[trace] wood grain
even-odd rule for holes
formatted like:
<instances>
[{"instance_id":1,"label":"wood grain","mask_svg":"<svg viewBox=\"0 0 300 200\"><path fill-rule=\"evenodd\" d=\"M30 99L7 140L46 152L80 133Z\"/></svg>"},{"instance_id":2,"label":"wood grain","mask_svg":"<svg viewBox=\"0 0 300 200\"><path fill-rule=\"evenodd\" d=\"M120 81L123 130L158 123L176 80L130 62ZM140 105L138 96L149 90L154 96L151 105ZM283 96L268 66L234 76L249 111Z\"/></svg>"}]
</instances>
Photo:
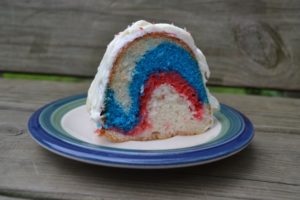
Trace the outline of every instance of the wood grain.
<instances>
[{"instance_id":1,"label":"wood grain","mask_svg":"<svg viewBox=\"0 0 300 200\"><path fill-rule=\"evenodd\" d=\"M29 200L27 197L27 199L20 197L12 197L4 196L0 195L0 199L3 200Z\"/></svg>"},{"instance_id":2,"label":"wood grain","mask_svg":"<svg viewBox=\"0 0 300 200\"><path fill-rule=\"evenodd\" d=\"M178 0L172 1L150 1L142 0L126 1L66 0L51 0L47 1L33 0L27 1L9 0L0 2L0 71L9 71L44 73L85 76L93 76L107 45L116 33L124 29L128 24L139 19L144 19L156 22L173 22L182 27L187 27L194 37L197 45L201 48L207 57L212 73L209 83L215 85L238 86L295 90L300 90L300 1L290 0L283 3L281 0L256 0L250 1L230 0L226 1L194 0L183 2Z\"/></svg>"},{"instance_id":3,"label":"wood grain","mask_svg":"<svg viewBox=\"0 0 300 200\"><path fill-rule=\"evenodd\" d=\"M69 160L51 153L38 146L28 135L26 126L28 118L34 110L50 101L71 95L85 92L89 84L88 82L76 83L66 83L39 81L11 80L0 80L0 197L32 199L76 199L80 200L91 199L250 199L297 199L300 195L300 176L299 172L300 158L300 126L299 122L300 116L300 99L247 96L240 96L217 94L221 102L226 103L242 111L253 121L256 131L255 138L249 147L236 155L218 162L201 166L180 169L166 170L135 170L111 168L91 165Z\"/></svg>"}]
</instances>

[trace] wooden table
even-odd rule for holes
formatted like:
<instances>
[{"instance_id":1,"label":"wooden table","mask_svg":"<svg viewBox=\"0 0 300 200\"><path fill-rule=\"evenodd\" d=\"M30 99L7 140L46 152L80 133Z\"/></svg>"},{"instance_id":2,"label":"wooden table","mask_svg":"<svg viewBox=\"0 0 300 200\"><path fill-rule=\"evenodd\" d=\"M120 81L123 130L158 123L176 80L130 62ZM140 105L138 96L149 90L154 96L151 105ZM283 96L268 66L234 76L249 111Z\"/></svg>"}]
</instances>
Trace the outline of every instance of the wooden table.
<instances>
[{"instance_id":1,"label":"wooden table","mask_svg":"<svg viewBox=\"0 0 300 200\"><path fill-rule=\"evenodd\" d=\"M0 2L0 72L23 73L32 73L68 76L93 77L101 57L113 35L123 29L129 24L142 18L152 22L174 22L177 26L185 27L192 33L196 43L204 52L212 73L208 84L228 87L273 89L287 92L300 91L300 21L300 0L284 2L280 0L232 0L220 1L208 0L136 1L50 0L32 0L28 1L10 0ZM245 113L254 123L256 134L252 143L245 150L227 159L206 165L172 170L135 170L111 168L91 165L67 159L49 152L35 143L28 134L27 123L29 116L39 107L56 99L87 91L90 81L76 83L54 82L26 80L7 80L0 79L0 199L9 200L39 199L46 200L75 199L81 200L90 199L209 199L300 199L300 99L289 98L216 94L217 98L223 103L230 105Z\"/></svg>"},{"instance_id":2,"label":"wooden table","mask_svg":"<svg viewBox=\"0 0 300 200\"><path fill-rule=\"evenodd\" d=\"M70 83L24 80L0 80L0 199L10 200L15 199L76 199L80 200L89 199L281 199L300 199L300 103L300 99L272 97L227 95L223 94L216 94L217 98L222 102L234 107L245 113L253 122L256 130L254 139L250 146L238 154L224 160L205 165L179 169L165 170L136 170L112 168L91 165L67 159L49 152L38 145L30 138L27 128L27 122L30 115L39 107L53 100L71 95L86 92L90 82Z\"/></svg>"}]
</instances>

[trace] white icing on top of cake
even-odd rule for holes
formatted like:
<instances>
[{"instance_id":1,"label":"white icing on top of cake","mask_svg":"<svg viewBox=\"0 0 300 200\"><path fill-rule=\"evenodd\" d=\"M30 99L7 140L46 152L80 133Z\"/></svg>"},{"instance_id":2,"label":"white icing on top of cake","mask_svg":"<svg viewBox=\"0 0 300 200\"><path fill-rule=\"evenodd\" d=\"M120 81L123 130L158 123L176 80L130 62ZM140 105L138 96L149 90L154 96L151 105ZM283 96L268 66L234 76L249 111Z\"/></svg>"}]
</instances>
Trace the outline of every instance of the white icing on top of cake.
<instances>
[{"instance_id":1,"label":"white icing on top of cake","mask_svg":"<svg viewBox=\"0 0 300 200\"><path fill-rule=\"evenodd\" d=\"M206 83L210 75L210 73L205 57L201 51L201 50L197 48L192 37L190 33L183 29L170 24L161 23L155 24L142 20L141 20L134 23L122 32L118 33L114 38L109 44L100 64L96 75L90 87L88 92L87 103L87 107L91 117L96 123L101 122L101 118L100 114L104 108L104 104L105 92L109 79L110 74L115 60L119 52L127 43L131 42L137 38L149 33L162 32L168 33L180 39L186 43L190 47L193 52L200 67L201 72L204 83ZM218 109L219 105L218 101L211 95L207 88L207 94L209 98L210 103L214 109Z\"/></svg>"}]
</instances>

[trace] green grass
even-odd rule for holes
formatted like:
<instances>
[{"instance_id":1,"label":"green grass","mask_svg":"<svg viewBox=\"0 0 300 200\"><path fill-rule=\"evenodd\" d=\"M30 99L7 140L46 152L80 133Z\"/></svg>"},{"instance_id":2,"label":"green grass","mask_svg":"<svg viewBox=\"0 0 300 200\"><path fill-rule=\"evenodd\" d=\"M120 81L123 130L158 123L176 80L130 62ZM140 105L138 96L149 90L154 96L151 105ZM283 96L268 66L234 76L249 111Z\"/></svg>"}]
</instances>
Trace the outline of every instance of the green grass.
<instances>
[{"instance_id":1,"label":"green grass","mask_svg":"<svg viewBox=\"0 0 300 200\"><path fill-rule=\"evenodd\" d=\"M53 81L70 82L79 82L87 79L83 78L79 78L70 76L51 75L35 74L14 73L2 73L1 76L6 79L17 79L34 80L42 80Z\"/></svg>"},{"instance_id":2,"label":"green grass","mask_svg":"<svg viewBox=\"0 0 300 200\"><path fill-rule=\"evenodd\" d=\"M270 96L284 96L284 94L282 91L267 89L246 88L228 87L212 86L208 86L208 87L211 92L218 93L239 94L237 95L249 95L249 94L253 95Z\"/></svg>"},{"instance_id":3,"label":"green grass","mask_svg":"<svg viewBox=\"0 0 300 200\"><path fill-rule=\"evenodd\" d=\"M259 89L251 88L247 88L246 90L246 94L258 95L265 96L284 96L284 92L276 90L266 89Z\"/></svg>"},{"instance_id":4,"label":"green grass","mask_svg":"<svg viewBox=\"0 0 300 200\"><path fill-rule=\"evenodd\" d=\"M247 94L247 92L245 88L237 88L229 87L213 86L208 86L210 92L217 93L223 93L238 94L243 95Z\"/></svg>"},{"instance_id":5,"label":"green grass","mask_svg":"<svg viewBox=\"0 0 300 200\"><path fill-rule=\"evenodd\" d=\"M82 78L70 76L54 75L35 74L15 73L2 73L0 76L5 79L14 79L41 80L53 81L68 82L74 82L91 81L91 79L89 78ZM209 90L214 93L225 93L229 94L246 95L250 94L252 95L273 96L283 96L283 92L276 90L265 89L245 88L239 87L215 86L208 86Z\"/></svg>"}]
</instances>

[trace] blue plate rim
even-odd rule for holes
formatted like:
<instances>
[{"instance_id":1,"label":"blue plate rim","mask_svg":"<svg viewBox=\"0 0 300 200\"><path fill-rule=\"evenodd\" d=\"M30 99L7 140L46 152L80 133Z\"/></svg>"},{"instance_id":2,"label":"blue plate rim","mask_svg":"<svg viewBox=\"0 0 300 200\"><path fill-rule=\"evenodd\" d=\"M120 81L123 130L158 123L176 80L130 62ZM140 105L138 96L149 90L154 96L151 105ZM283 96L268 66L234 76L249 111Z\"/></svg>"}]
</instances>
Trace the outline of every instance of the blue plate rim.
<instances>
[{"instance_id":1,"label":"blue plate rim","mask_svg":"<svg viewBox=\"0 0 300 200\"><path fill-rule=\"evenodd\" d=\"M163 152L158 153L140 152L135 153L124 151L114 151L99 149L84 148L74 144L63 141L58 138L54 137L41 128L39 121L39 116L43 109L44 109L55 102L53 102L44 106L33 113L28 122L28 128L30 136L40 145L46 149L61 156L87 163L106 166L128 168L142 168L146 169L163 168L172 168L190 166L212 162L228 157L244 149L251 141L254 136L254 130L253 125L249 119L245 115L233 108L222 103L222 105L239 115L245 124L243 132L237 137L227 143L207 149L192 149L189 151L163 153ZM84 97L84 94L63 98L66 99L77 97Z\"/></svg>"},{"instance_id":2,"label":"blue plate rim","mask_svg":"<svg viewBox=\"0 0 300 200\"><path fill-rule=\"evenodd\" d=\"M241 134L243 130L245 125L243 120L241 120L241 115L237 115L238 111L223 104L221 104L222 115L223 115L227 116L222 112L224 111L234 113L234 117L238 118L241 123L242 127L239 131L239 132L234 133L236 134L224 141L220 141L217 143L215 142L207 144L197 145L194 146L175 149L165 150L135 150L125 149L115 148L104 146L95 145L82 141L79 143L74 143L71 141L67 140L63 137L59 137L57 138L60 139L72 144L77 145L80 147L86 148L97 149L101 148L102 151L106 151L111 152L111 151L122 152L126 151L126 154L131 153L135 154L147 152L149 155L150 153L154 154L162 152L165 154L169 151L173 153L178 150L179 152L192 150L195 148L200 149L212 148L212 147L221 145L221 144L229 142L231 140L233 140ZM82 94L84 95L78 95L72 96L54 101L53 102L48 104L41 108L41 111L39 117L46 111L47 115L51 114L50 115L49 117L63 106L67 105L72 102L77 101L82 99L86 99L86 95ZM48 128L44 128L42 124L42 128L47 132L54 137L57 137L56 135L51 133L51 130L48 130ZM50 107L50 113L47 111ZM54 107L56 108L51 108Z\"/></svg>"}]
</instances>

